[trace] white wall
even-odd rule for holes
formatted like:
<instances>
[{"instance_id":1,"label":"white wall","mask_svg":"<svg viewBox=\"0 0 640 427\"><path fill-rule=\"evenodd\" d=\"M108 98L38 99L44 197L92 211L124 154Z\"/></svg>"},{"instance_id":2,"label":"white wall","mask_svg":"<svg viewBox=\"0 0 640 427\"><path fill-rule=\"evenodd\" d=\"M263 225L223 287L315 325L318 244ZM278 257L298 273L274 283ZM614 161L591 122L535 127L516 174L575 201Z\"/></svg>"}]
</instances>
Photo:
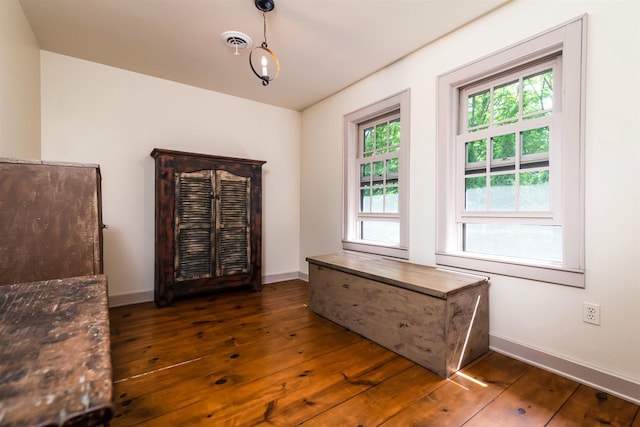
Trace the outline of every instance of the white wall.
<instances>
[{"instance_id":1,"label":"white wall","mask_svg":"<svg viewBox=\"0 0 640 427\"><path fill-rule=\"evenodd\" d=\"M586 289L580 289L497 276L491 276L490 335L504 339L640 385L640 190L640 145L636 136L639 117L640 33L637 21L640 16L640 1L550 1L516 0L500 9L428 46L345 90L304 111L302 119L301 180L301 236L300 269L307 272L305 257L341 250L341 227L343 115L408 87L411 91L410 235L411 261L431 265L435 264L435 194L436 80L438 75L588 12L586 179ZM582 323L582 301L601 304L601 327Z\"/></svg>"},{"instance_id":2,"label":"white wall","mask_svg":"<svg viewBox=\"0 0 640 427\"><path fill-rule=\"evenodd\" d=\"M111 296L143 292L152 296L154 263L154 161L149 155L154 147L267 161L263 168L263 275L274 277L298 273L299 233L299 164L300 113L69 57L42 51L42 157L46 160L58 160L99 164L102 171L103 221L110 226L104 233L104 261Z\"/></svg>"},{"instance_id":3,"label":"white wall","mask_svg":"<svg viewBox=\"0 0 640 427\"><path fill-rule=\"evenodd\" d=\"M20 5L17 0L2 0L0 4L0 157L6 157L40 159L40 54L38 44Z\"/></svg>"}]
</instances>

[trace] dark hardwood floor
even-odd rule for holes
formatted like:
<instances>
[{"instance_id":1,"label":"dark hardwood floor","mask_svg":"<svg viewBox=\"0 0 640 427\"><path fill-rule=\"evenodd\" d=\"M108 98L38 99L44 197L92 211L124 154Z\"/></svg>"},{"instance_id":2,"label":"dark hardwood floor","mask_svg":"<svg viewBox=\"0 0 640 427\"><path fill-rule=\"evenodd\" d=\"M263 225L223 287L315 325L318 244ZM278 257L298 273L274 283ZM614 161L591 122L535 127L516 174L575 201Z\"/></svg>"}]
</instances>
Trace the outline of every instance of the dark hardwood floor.
<instances>
[{"instance_id":1,"label":"dark hardwood floor","mask_svg":"<svg viewBox=\"0 0 640 427\"><path fill-rule=\"evenodd\" d=\"M158 310L152 302L110 309L115 408L113 427L136 425L161 426L255 426L478 426L640 426L640 411L637 405L491 351L447 380L309 311L306 306L307 284L296 280L267 285L262 292L238 291L177 301L170 307Z\"/></svg>"}]
</instances>

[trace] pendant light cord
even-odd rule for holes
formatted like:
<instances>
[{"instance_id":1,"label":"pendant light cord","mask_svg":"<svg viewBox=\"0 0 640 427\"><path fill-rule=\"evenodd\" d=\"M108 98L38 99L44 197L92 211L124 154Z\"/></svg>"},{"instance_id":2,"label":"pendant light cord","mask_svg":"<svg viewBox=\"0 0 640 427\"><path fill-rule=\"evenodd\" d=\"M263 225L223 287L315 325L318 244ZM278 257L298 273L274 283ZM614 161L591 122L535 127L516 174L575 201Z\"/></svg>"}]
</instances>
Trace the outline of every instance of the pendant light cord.
<instances>
[{"instance_id":1,"label":"pendant light cord","mask_svg":"<svg viewBox=\"0 0 640 427\"><path fill-rule=\"evenodd\" d=\"M267 39L266 32L267 34L266 23L266 15L264 11L263 12L263 36L264 40L262 44L263 47L268 47L267 43Z\"/></svg>"}]
</instances>

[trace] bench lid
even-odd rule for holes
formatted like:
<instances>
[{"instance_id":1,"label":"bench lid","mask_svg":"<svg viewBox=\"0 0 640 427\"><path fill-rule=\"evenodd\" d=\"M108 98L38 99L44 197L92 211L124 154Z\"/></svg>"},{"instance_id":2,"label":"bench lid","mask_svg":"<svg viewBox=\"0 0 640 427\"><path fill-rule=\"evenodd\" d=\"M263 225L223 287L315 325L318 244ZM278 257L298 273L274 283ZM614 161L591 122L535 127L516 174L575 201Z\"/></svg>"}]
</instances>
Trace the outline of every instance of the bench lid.
<instances>
[{"instance_id":1,"label":"bench lid","mask_svg":"<svg viewBox=\"0 0 640 427\"><path fill-rule=\"evenodd\" d=\"M470 287L488 283L488 277L456 272L402 261L364 254L342 253L306 257L307 261L312 264L336 270L399 287L411 290L445 300L449 295Z\"/></svg>"}]
</instances>

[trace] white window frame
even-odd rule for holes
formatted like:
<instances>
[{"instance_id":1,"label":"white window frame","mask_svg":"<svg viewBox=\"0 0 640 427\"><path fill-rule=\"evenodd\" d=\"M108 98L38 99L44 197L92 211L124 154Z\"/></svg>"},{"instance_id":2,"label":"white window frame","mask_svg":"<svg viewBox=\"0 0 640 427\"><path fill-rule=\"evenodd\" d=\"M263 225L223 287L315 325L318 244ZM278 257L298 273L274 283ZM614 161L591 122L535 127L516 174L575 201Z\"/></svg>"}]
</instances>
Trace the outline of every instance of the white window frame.
<instances>
[{"instance_id":1,"label":"white window frame","mask_svg":"<svg viewBox=\"0 0 640 427\"><path fill-rule=\"evenodd\" d=\"M586 14L557 27L439 76L438 81L437 160L437 210L436 263L443 266L523 278L584 288L584 140L586 49ZM554 107L561 105L559 119L553 126L560 142L558 150L550 153L552 168L559 168L556 179L560 186L551 197L551 214L532 216L528 221L541 224L545 221L562 225L563 261L558 263L469 253L462 250L462 224L465 220L460 212L460 198L464 196L464 154L456 151L460 111L461 89L481 81L558 54L561 68L561 99L556 100L554 87ZM486 217L488 222L500 216L506 221L513 220L500 213L482 212L476 218Z\"/></svg>"},{"instance_id":2,"label":"white window frame","mask_svg":"<svg viewBox=\"0 0 640 427\"><path fill-rule=\"evenodd\" d=\"M342 245L344 250L349 250L369 253L405 259L409 259L409 186L410 110L410 89L398 93L355 111L344 116L344 149L343 210L343 228ZM360 143L359 126L364 123L389 114L395 111L399 111L401 129L400 133L399 168L399 187L398 214L388 214L366 215L371 219L382 219L389 218L399 222L400 230L400 241L398 245L373 242L358 239L357 226L358 218L362 216L359 211L360 171L359 147Z\"/></svg>"}]
</instances>

